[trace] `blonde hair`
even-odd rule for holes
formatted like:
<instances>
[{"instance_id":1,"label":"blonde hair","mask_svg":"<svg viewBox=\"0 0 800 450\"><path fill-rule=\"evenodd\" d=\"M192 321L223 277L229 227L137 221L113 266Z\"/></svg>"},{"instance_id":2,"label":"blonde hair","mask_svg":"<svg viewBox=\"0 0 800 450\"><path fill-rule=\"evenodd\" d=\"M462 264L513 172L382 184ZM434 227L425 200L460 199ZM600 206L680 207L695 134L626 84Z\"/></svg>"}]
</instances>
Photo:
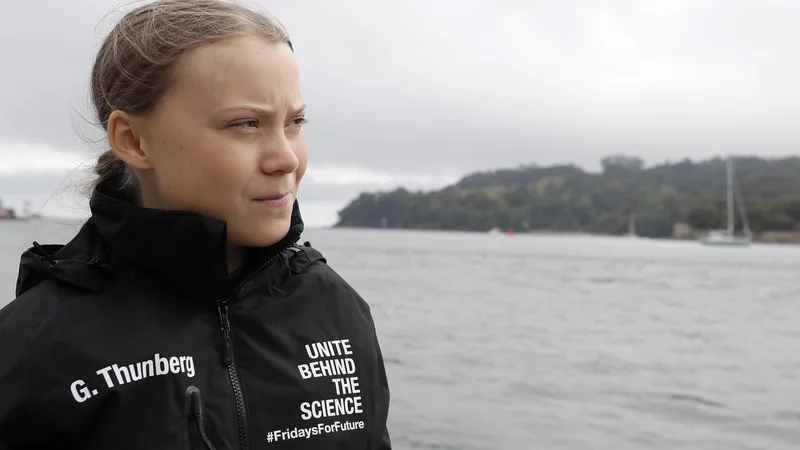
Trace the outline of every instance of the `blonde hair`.
<instances>
[{"instance_id":1,"label":"blonde hair","mask_svg":"<svg viewBox=\"0 0 800 450\"><path fill-rule=\"evenodd\" d=\"M181 53L193 48L227 38L248 35L256 35L275 43L284 43L292 47L288 33L278 20L265 11L260 12L223 0L159 0L139 7L125 14L102 43L93 66L91 77L91 97L99 124L106 130L110 114L117 109L134 115L147 114L171 85L173 68ZM107 150L98 158L94 171L97 176L94 186L110 179L119 177L119 189L134 187L138 189L134 172L111 151Z\"/></svg>"}]
</instances>

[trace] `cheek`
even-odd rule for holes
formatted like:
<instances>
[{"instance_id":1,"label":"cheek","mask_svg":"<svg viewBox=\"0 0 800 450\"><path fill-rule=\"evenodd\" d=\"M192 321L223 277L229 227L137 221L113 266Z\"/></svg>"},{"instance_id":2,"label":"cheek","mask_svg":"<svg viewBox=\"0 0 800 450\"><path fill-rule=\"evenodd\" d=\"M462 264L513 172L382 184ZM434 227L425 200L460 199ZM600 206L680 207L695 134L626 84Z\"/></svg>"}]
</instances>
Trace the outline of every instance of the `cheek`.
<instances>
[{"instance_id":1,"label":"cheek","mask_svg":"<svg viewBox=\"0 0 800 450\"><path fill-rule=\"evenodd\" d=\"M220 138L216 133L198 126L184 126L176 127L166 137L158 142L158 158L156 162L156 170L161 169L165 172L199 175L218 176L225 173L225 168L236 162L232 159L232 152L223 151L226 147L225 142L220 142Z\"/></svg>"},{"instance_id":2,"label":"cheek","mask_svg":"<svg viewBox=\"0 0 800 450\"><path fill-rule=\"evenodd\" d=\"M233 192L241 192L251 175L253 162L246 159L247 152L238 151L214 133L195 130L195 133L173 133L170 138L158 141L158 147L154 153L154 170L163 195L170 198L171 202L184 201L192 204L212 202L216 198L229 198Z\"/></svg>"},{"instance_id":3,"label":"cheek","mask_svg":"<svg viewBox=\"0 0 800 450\"><path fill-rule=\"evenodd\" d=\"M202 145L203 140L198 138L200 133L194 132L182 132L178 130L188 130L187 124L164 122L149 138L148 147L149 153L148 155L152 163L155 174L160 178L169 177L179 177L186 173L191 171L199 159L199 152L203 149L197 145Z\"/></svg>"},{"instance_id":4,"label":"cheek","mask_svg":"<svg viewBox=\"0 0 800 450\"><path fill-rule=\"evenodd\" d=\"M215 146L213 140L207 140L202 147L196 147L194 151L186 153L186 159L191 162L186 165L186 173L192 177L190 183L209 191L207 195L218 197L228 196L233 192L241 192L252 177L257 164L249 155L253 151L236 151L230 148Z\"/></svg>"}]
</instances>

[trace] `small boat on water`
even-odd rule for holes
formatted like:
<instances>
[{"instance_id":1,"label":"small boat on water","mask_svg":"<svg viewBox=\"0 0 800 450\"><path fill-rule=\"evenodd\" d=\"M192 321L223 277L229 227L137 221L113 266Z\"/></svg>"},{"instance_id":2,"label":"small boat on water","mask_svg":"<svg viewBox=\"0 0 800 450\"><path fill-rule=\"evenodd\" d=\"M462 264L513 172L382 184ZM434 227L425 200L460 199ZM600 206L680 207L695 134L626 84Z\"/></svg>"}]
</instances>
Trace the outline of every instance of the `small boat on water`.
<instances>
[{"instance_id":1,"label":"small boat on water","mask_svg":"<svg viewBox=\"0 0 800 450\"><path fill-rule=\"evenodd\" d=\"M743 247L749 246L752 241L752 237L743 203L738 187L734 180L733 157L728 157L726 165L727 216L726 223L727 226L725 230L712 230L700 239L702 244L708 246L720 246ZM739 205L739 210L743 231L743 235L736 235L734 227L735 225L735 217L734 212L736 203Z\"/></svg>"},{"instance_id":2,"label":"small boat on water","mask_svg":"<svg viewBox=\"0 0 800 450\"><path fill-rule=\"evenodd\" d=\"M728 231L720 230L713 230L701 239L703 244L709 246L749 246L752 242L750 236L738 236L733 234Z\"/></svg>"}]
</instances>

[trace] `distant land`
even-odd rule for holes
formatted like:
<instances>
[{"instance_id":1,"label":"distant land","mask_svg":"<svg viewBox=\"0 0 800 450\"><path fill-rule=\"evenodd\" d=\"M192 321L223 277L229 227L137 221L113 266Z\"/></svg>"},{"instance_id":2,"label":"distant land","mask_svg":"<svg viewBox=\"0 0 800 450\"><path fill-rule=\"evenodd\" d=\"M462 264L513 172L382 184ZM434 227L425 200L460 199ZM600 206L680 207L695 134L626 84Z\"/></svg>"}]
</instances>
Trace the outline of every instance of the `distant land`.
<instances>
[{"instance_id":1,"label":"distant land","mask_svg":"<svg viewBox=\"0 0 800 450\"><path fill-rule=\"evenodd\" d=\"M640 237L673 237L677 225L697 231L725 228L726 206L726 159L718 158L697 162L687 160L647 168L639 157L613 154L601 160L602 172L592 174L572 165L542 167L531 165L469 174L454 184L438 190L411 192L403 188L388 192L364 192L339 211L338 227L394 228L434 230L488 231L493 229L523 231L569 232L618 235L628 233L630 217L635 217L635 230ZM756 157L734 157L735 177L750 227L756 236L766 233L798 230L800 222L800 158L767 159ZM741 229L737 212L736 230Z\"/></svg>"}]
</instances>

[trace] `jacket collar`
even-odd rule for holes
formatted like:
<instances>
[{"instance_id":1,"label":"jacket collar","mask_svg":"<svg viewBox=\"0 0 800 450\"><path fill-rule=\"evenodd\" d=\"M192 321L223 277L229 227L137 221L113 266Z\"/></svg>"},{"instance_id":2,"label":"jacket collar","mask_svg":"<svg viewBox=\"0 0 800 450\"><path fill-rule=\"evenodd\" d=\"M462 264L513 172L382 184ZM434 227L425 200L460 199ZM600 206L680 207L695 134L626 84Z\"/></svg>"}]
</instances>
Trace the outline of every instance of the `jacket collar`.
<instances>
[{"instance_id":1,"label":"jacket collar","mask_svg":"<svg viewBox=\"0 0 800 450\"><path fill-rule=\"evenodd\" d=\"M132 193L114 188L116 180L110 180L96 187L90 201L92 220L112 256L120 259L128 265L153 273L163 281L178 288L183 294L208 299L220 299L230 294L229 290L226 247L227 229L226 222L188 211L170 211L145 208L138 205ZM286 248L298 241L304 227L297 200L294 202L290 230L280 242L268 247L250 249L247 271L260 267Z\"/></svg>"}]
</instances>

